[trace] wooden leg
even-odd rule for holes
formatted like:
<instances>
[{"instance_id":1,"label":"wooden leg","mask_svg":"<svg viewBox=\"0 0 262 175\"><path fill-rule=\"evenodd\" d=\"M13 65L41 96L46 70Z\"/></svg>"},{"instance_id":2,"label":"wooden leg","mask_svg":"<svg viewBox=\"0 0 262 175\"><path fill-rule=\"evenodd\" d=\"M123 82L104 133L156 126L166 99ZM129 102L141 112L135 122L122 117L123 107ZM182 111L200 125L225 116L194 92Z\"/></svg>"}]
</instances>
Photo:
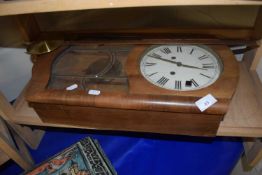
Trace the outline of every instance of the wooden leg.
<instances>
[{"instance_id":1,"label":"wooden leg","mask_svg":"<svg viewBox=\"0 0 262 175\"><path fill-rule=\"evenodd\" d=\"M15 133L12 129L11 132L18 148L20 155L28 162L32 165L34 164L34 160L32 158L30 153L27 148L25 142L19 137L20 136L16 134L16 131Z\"/></svg>"},{"instance_id":2,"label":"wooden leg","mask_svg":"<svg viewBox=\"0 0 262 175\"><path fill-rule=\"evenodd\" d=\"M254 139L254 141L244 142L245 153L242 160L245 170L249 170L256 166L258 163L258 162L262 160L262 143L261 139Z\"/></svg>"},{"instance_id":3,"label":"wooden leg","mask_svg":"<svg viewBox=\"0 0 262 175\"><path fill-rule=\"evenodd\" d=\"M8 133L8 129L4 121L0 118L0 133L7 138L11 138L11 136L9 132ZM1 165L10 159L10 157L8 157L0 148L0 165ZM12 143L13 145L15 144L13 143Z\"/></svg>"},{"instance_id":4,"label":"wooden leg","mask_svg":"<svg viewBox=\"0 0 262 175\"><path fill-rule=\"evenodd\" d=\"M20 136L30 148L35 149L38 147L41 141L41 140L45 133L45 131L37 129L38 130L33 130L30 128L25 126L21 126L13 123L12 122L8 122L9 125L13 128L14 132Z\"/></svg>"},{"instance_id":5,"label":"wooden leg","mask_svg":"<svg viewBox=\"0 0 262 175\"><path fill-rule=\"evenodd\" d=\"M12 106L7 100L1 92L0 93L0 115L13 129L31 148L36 149L38 146L45 132L42 130L31 130L29 127L23 126L18 125L12 122L12 116L15 116L15 114L14 110Z\"/></svg>"},{"instance_id":6,"label":"wooden leg","mask_svg":"<svg viewBox=\"0 0 262 175\"><path fill-rule=\"evenodd\" d=\"M2 128L0 135L0 149L10 158L15 161L18 165L22 167L23 169L28 170L32 168L34 163L25 145L22 140L21 140L17 134L14 135L14 137L17 142L16 142L19 149L20 149L21 153L17 150L9 132L6 127L2 127ZM1 124L3 124L2 120L1 122ZM0 119L1 120L3 119ZM4 131L3 129L4 128Z\"/></svg>"},{"instance_id":7,"label":"wooden leg","mask_svg":"<svg viewBox=\"0 0 262 175\"><path fill-rule=\"evenodd\" d=\"M4 152L19 165L23 168L23 169L28 170L32 168L33 164L32 164L29 162L25 161L15 148L11 146L11 145L6 142L7 141L3 139L1 135L0 137L0 147L2 150Z\"/></svg>"}]
</instances>

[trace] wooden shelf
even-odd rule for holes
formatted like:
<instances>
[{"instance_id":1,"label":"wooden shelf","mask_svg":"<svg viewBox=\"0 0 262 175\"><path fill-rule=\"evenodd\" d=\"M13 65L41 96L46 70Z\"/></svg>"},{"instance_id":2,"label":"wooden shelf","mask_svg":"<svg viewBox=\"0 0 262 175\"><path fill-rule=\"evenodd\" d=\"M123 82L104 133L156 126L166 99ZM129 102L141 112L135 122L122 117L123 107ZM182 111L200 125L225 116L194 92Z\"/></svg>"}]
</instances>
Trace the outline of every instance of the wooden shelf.
<instances>
[{"instance_id":1,"label":"wooden shelf","mask_svg":"<svg viewBox=\"0 0 262 175\"><path fill-rule=\"evenodd\" d=\"M229 136L252 137L261 137L262 135L262 86L258 78L256 73L249 72L246 64L243 62L239 64L240 70L240 77L238 87L230 105L228 113L226 114L223 122L221 122L217 135L220 136ZM57 127L76 128L95 129L97 128L92 128L80 126L59 124L43 123L34 110L30 108L24 98L23 93L18 99L14 107L15 107L16 114L14 118L12 118L13 121L20 124L32 125L45 126ZM101 130L101 128L98 129Z\"/></svg>"},{"instance_id":2,"label":"wooden shelf","mask_svg":"<svg viewBox=\"0 0 262 175\"><path fill-rule=\"evenodd\" d=\"M222 122L218 131L218 135L225 136L233 136L262 137L262 98L261 94L262 92L262 88L261 83L258 77L256 72L249 72L247 68L245 63L240 63L240 75L238 87L233 98L229 107L228 113L226 115L223 122Z\"/></svg>"},{"instance_id":3,"label":"wooden shelf","mask_svg":"<svg viewBox=\"0 0 262 175\"><path fill-rule=\"evenodd\" d=\"M134 1L104 0L91 1L83 0L20 0L6 1L0 0L0 16L11 15L34 13L52 12L91 9L116 8L129 7L169 6L180 6L215 5L262 5L262 1L258 0L182 0L132 0ZM240 65L240 78L238 88L232 100L229 110L219 128L217 135L222 136L262 137L262 88L261 84L258 80L256 73L250 72L245 63L243 61ZM15 104L15 114L12 120L16 123L30 125L58 127L84 128L80 126L59 124L43 123L33 109L29 107L22 94ZM226 34L224 38L231 38L228 36L238 36L235 39L240 36L238 32L242 33L244 39L256 36L255 38L261 38L261 32L262 10L260 6L253 28L249 29L233 30L225 28L221 32L215 33L220 36ZM21 32L26 34L24 37L26 41L33 41L38 36L44 32L38 26L34 16L30 15L25 15L18 18L25 18L22 20L20 19L20 26L23 30ZM97 129L95 128L84 127L90 129Z\"/></svg>"},{"instance_id":4,"label":"wooden shelf","mask_svg":"<svg viewBox=\"0 0 262 175\"><path fill-rule=\"evenodd\" d=\"M11 15L23 14L36 13L50 12L67 11L79 10L90 9L116 8L137 7L161 6L183 6L188 5L192 6L199 5L262 5L262 1L258 0L160 0L125 0L127 1L121 0L122 1L116 0L98 0L94 1L80 0L22 0L6 1L0 0L0 16Z\"/></svg>"}]
</instances>

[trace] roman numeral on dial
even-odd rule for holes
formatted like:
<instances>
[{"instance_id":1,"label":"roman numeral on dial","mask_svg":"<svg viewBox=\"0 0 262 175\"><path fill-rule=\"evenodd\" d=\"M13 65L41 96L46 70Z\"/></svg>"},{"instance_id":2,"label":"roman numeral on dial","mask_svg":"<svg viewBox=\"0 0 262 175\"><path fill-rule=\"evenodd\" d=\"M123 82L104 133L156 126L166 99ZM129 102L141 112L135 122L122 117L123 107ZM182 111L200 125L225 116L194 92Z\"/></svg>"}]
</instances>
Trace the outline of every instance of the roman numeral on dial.
<instances>
[{"instance_id":1,"label":"roman numeral on dial","mask_svg":"<svg viewBox=\"0 0 262 175\"><path fill-rule=\"evenodd\" d=\"M197 82L193 79L191 79L192 84L196 87L198 87L199 86Z\"/></svg>"},{"instance_id":2,"label":"roman numeral on dial","mask_svg":"<svg viewBox=\"0 0 262 175\"><path fill-rule=\"evenodd\" d=\"M155 53L153 53L147 56L155 58L161 58L161 56Z\"/></svg>"},{"instance_id":3,"label":"roman numeral on dial","mask_svg":"<svg viewBox=\"0 0 262 175\"><path fill-rule=\"evenodd\" d=\"M210 76L200 73L200 75L205 76L203 77L212 78Z\"/></svg>"},{"instance_id":4,"label":"roman numeral on dial","mask_svg":"<svg viewBox=\"0 0 262 175\"><path fill-rule=\"evenodd\" d=\"M163 86L169 81L169 79L163 76L156 82L159 84Z\"/></svg>"},{"instance_id":5,"label":"roman numeral on dial","mask_svg":"<svg viewBox=\"0 0 262 175\"><path fill-rule=\"evenodd\" d=\"M153 66L157 64L155 63L153 63L147 62L143 65L148 66Z\"/></svg>"},{"instance_id":6,"label":"roman numeral on dial","mask_svg":"<svg viewBox=\"0 0 262 175\"><path fill-rule=\"evenodd\" d=\"M207 55L203 55L197 58L200 60L202 60L208 58L208 56Z\"/></svg>"},{"instance_id":7,"label":"roman numeral on dial","mask_svg":"<svg viewBox=\"0 0 262 175\"><path fill-rule=\"evenodd\" d=\"M171 50L167 47L162 49L161 48L161 52L162 52L166 54L170 54L171 52Z\"/></svg>"},{"instance_id":8,"label":"roman numeral on dial","mask_svg":"<svg viewBox=\"0 0 262 175\"><path fill-rule=\"evenodd\" d=\"M181 82L181 81L176 80L175 83L175 88L174 86L175 89L180 90L182 89Z\"/></svg>"},{"instance_id":9,"label":"roman numeral on dial","mask_svg":"<svg viewBox=\"0 0 262 175\"><path fill-rule=\"evenodd\" d=\"M211 69L215 68L215 67L213 63L209 63L201 65L204 66L202 67L208 69L211 68Z\"/></svg>"},{"instance_id":10,"label":"roman numeral on dial","mask_svg":"<svg viewBox=\"0 0 262 175\"><path fill-rule=\"evenodd\" d=\"M181 46L177 46L177 52L181 52L182 54L182 50Z\"/></svg>"},{"instance_id":11,"label":"roman numeral on dial","mask_svg":"<svg viewBox=\"0 0 262 175\"><path fill-rule=\"evenodd\" d=\"M190 54L191 56L194 50L194 48L190 51Z\"/></svg>"}]
</instances>

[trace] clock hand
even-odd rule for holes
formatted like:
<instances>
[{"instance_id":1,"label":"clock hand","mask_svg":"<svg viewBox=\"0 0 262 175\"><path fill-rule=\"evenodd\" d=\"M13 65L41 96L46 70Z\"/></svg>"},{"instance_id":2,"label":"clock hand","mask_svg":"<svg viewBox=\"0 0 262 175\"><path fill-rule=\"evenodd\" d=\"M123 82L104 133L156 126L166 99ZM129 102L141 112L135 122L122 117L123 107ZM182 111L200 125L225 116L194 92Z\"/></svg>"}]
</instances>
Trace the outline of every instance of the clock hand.
<instances>
[{"instance_id":1,"label":"clock hand","mask_svg":"<svg viewBox=\"0 0 262 175\"><path fill-rule=\"evenodd\" d=\"M177 64L178 62L170 60L164 59L160 57L154 57L156 56L147 55L150 57L161 60L167 62L174 63L172 64Z\"/></svg>"},{"instance_id":2,"label":"clock hand","mask_svg":"<svg viewBox=\"0 0 262 175\"><path fill-rule=\"evenodd\" d=\"M190 66L190 65L184 65L184 64L181 64L182 67L193 68L193 69L208 70L203 68L199 68L200 67ZM178 64L177 65L179 66ZM179 62L178 62L179 63Z\"/></svg>"},{"instance_id":3,"label":"clock hand","mask_svg":"<svg viewBox=\"0 0 262 175\"><path fill-rule=\"evenodd\" d=\"M164 59L160 57L156 57L149 55L148 56L150 57L161 60L167 62L175 64L179 67L182 67L180 66L190 68L204 70L208 70L206 69L197 67L188 65L185 65L180 62L178 62L170 60Z\"/></svg>"}]
</instances>

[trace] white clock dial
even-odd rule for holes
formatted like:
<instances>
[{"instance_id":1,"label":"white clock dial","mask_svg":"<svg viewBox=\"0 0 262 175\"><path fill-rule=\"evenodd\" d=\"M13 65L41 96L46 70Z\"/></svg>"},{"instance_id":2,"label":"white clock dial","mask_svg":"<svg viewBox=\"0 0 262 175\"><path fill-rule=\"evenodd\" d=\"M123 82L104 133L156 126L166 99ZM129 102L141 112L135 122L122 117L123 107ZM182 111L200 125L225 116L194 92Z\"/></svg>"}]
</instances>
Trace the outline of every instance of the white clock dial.
<instances>
[{"instance_id":1,"label":"white clock dial","mask_svg":"<svg viewBox=\"0 0 262 175\"><path fill-rule=\"evenodd\" d=\"M140 69L143 77L151 83L159 87L171 90L186 91L195 90L199 89L204 88L214 83L219 77L223 68L223 66L218 56L209 48L205 46L187 45L162 45L160 46L152 47L145 52L141 58L140 65Z\"/></svg>"}]
</instances>

